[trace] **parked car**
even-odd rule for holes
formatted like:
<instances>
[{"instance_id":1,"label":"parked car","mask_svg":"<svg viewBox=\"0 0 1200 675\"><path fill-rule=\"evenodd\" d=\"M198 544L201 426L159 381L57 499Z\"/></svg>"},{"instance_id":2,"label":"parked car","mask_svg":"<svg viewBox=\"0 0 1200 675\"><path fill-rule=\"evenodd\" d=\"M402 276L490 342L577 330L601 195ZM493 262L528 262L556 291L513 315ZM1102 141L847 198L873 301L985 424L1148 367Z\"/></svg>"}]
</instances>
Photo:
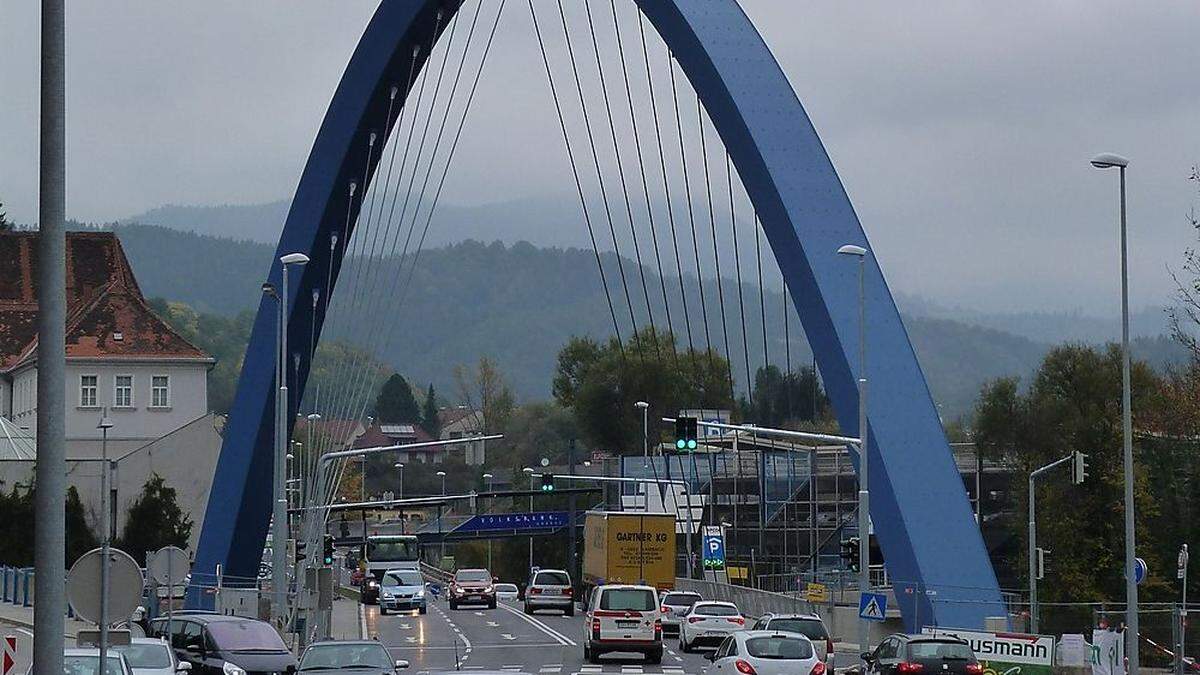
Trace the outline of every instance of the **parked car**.
<instances>
[{"instance_id":1,"label":"parked car","mask_svg":"<svg viewBox=\"0 0 1200 675\"><path fill-rule=\"evenodd\" d=\"M710 675L824 675L828 670L826 663L820 657L810 639L798 633L753 630L735 632L727 637L710 656L713 665L709 670Z\"/></svg>"},{"instance_id":2,"label":"parked car","mask_svg":"<svg viewBox=\"0 0 1200 675\"><path fill-rule=\"evenodd\" d=\"M299 672L319 672L323 675L353 674L360 675L393 675L409 667L409 662L402 660L393 660L387 649L377 640L327 640L313 643L306 648L302 655L299 666Z\"/></svg>"},{"instance_id":3,"label":"parked car","mask_svg":"<svg viewBox=\"0 0 1200 675\"><path fill-rule=\"evenodd\" d=\"M504 602L515 603L520 598L520 593L517 585L509 583L495 583L497 601Z\"/></svg>"},{"instance_id":4,"label":"parked car","mask_svg":"<svg viewBox=\"0 0 1200 675\"><path fill-rule=\"evenodd\" d=\"M687 591L674 591L665 593L662 597L660 611L662 615L662 620L664 635L671 634L678 634L681 620L690 610L695 603L703 599L699 593Z\"/></svg>"},{"instance_id":5,"label":"parked car","mask_svg":"<svg viewBox=\"0 0 1200 675\"><path fill-rule=\"evenodd\" d=\"M688 614L680 621L679 648L685 653L693 651L695 647L705 645L717 646L731 633L745 629L745 620L734 603L719 601L700 601L693 604Z\"/></svg>"},{"instance_id":6,"label":"parked car","mask_svg":"<svg viewBox=\"0 0 1200 675\"><path fill-rule=\"evenodd\" d=\"M633 652L643 654L650 664L661 664L663 652L662 627L661 618L658 613L658 591L652 586L615 584L593 588L587 606L587 612L584 624L583 651L584 661L596 664L602 655L612 652Z\"/></svg>"},{"instance_id":7,"label":"parked car","mask_svg":"<svg viewBox=\"0 0 1200 675\"><path fill-rule=\"evenodd\" d=\"M98 648L72 648L64 650L64 672L73 675L98 675L100 658ZM121 653L114 650L106 655L106 662L105 675L134 675L127 661ZM32 663L27 670L25 675L31 675L34 671Z\"/></svg>"},{"instance_id":8,"label":"parked car","mask_svg":"<svg viewBox=\"0 0 1200 675\"><path fill-rule=\"evenodd\" d=\"M828 665L835 652L834 642L822 618L815 614L772 614L768 613L760 617L752 626L752 630L764 630L797 633L804 635L811 640L821 660Z\"/></svg>"},{"instance_id":9,"label":"parked car","mask_svg":"<svg viewBox=\"0 0 1200 675\"><path fill-rule=\"evenodd\" d=\"M486 604L489 608L496 609L497 601L496 592L494 584L496 580L487 569L462 569L457 571L450 585L449 605L452 610L457 609L462 604Z\"/></svg>"},{"instance_id":10,"label":"parked car","mask_svg":"<svg viewBox=\"0 0 1200 675\"><path fill-rule=\"evenodd\" d=\"M211 614L185 614L175 616L168 627L166 617L156 618L151 623L151 632L154 637L164 637L169 641L179 660L190 664L191 675L247 675L251 673L283 673L296 670L298 662L272 626L266 622L235 616Z\"/></svg>"},{"instance_id":11,"label":"parked car","mask_svg":"<svg viewBox=\"0 0 1200 675\"><path fill-rule=\"evenodd\" d=\"M524 597L524 613L529 614L541 609L557 609L562 610L565 616L574 616L574 599L572 583L569 573L563 570L539 569L531 574Z\"/></svg>"},{"instance_id":12,"label":"parked car","mask_svg":"<svg viewBox=\"0 0 1200 675\"><path fill-rule=\"evenodd\" d=\"M427 610L426 591L424 577L419 571L408 569L399 569L386 572L381 582L379 601L380 613L385 616L389 611L407 611L416 610L421 614L426 614Z\"/></svg>"},{"instance_id":13,"label":"parked car","mask_svg":"<svg viewBox=\"0 0 1200 675\"><path fill-rule=\"evenodd\" d=\"M882 675L911 675L915 673L937 673L941 675L982 675L983 669L968 643L957 638L946 636L894 634L883 640L873 652L861 655L867 666L867 673Z\"/></svg>"},{"instance_id":14,"label":"parked car","mask_svg":"<svg viewBox=\"0 0 1200 675\"><path fill-rule=\"evenodd\" d=\"M129 645L112 646L112 650L123 653L134 675L173 675L177 672L186 672L191 670L191 664L186 662L180 662L166 640L162 638L143 638L131 638Z\"/></svg>"}]
</instances>

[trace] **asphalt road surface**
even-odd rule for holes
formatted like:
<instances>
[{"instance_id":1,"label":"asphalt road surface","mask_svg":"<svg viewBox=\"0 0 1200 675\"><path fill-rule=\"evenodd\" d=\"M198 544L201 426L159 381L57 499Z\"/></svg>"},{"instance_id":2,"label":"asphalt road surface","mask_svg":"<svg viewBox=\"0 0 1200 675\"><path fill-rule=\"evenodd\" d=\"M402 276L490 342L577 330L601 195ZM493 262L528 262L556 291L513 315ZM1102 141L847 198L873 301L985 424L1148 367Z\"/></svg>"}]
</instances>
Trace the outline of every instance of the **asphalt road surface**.
<instances>
[{"instance_id":1,"label":"asphalt road surface","mask_svg":"<svg viewBox=\"0 0 1200 675\"><path fill-rule=\"evenodd\" d=\"M367 636L377 636L396 658L411 662L410 673L420 674L432 671L455 670L456 660L463 671L494 670L529 673L533 675L563 675L613 673L636 675L690 675L702 673L709 664L705 653L682 654L675 638L668 638L661 666L647 664L639 654L611 654L604 657L600 665L584 663L581 640L584 630L582 612L567 618L559 612L539 612L532 616L523 615L519 604L502 603L495 609L468 606L452 611L443 600L432 604L424 617L414 612L381 616L376 606L366 606Z\"/></svg>"}]
</instances>

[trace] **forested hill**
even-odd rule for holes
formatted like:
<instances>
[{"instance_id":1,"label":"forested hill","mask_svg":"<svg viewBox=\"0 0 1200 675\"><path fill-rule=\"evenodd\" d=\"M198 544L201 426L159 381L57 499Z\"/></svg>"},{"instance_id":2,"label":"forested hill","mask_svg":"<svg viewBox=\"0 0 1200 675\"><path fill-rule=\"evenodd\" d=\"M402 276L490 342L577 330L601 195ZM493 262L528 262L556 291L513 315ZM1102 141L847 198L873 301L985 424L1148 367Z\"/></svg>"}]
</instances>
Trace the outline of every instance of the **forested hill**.
<instances>
[{"instance_id":1,"label":"forested hill","mask_svg":"<svg viewBox=\"0 0 1200 675\"><path fill-rule=\"evenodd\" d=\"M452 368L484 354L493 356L523 400L548 398L556 355L571 335L609 336L612 332L612 321L591 250L534 247L524 242L510 246L471 241L423 251L402 309L393 313L386 302L360 303L357 312L345 311L355 293L353 274L342 273L326 335L362 341L364 326L381 325L389 337L379 356L417 383L431 382L442 392L452 392ZM230 315L257 307L263 279L275 247L271 245L205 236L152 226L122 225L116 227L145 295L183 302L202 312ZM1049 345L1023 337L943 318L905 316L905 322L944 418L954 419L969 411L983 381L1003 375L1025 375L1033 371ZM767 357L781 366L788 354L795 368L811 359L794 312L789 319L790 348L785 349L782 297L778 291L765 292ZM682 346L687 344L686 327L690 323L694 345L704 346L703 313L694 276L685 280L690 312L686 322L679 305L679 279L666 280L674 327ZM727 278L723 286L730 347L739 389L746 381L737 286ZM751 369L764 363L763 336L758 287L742 286ZM371 298L396 297L403 283L391 286L392 279L402 279L398 260L387 260L377 273L360 277L373 279ZM617 273L617 259L609 252L603 259L624 337L629 335L629 318ZM711 341L724 352L715 281L705 281ZM661 330L666 320L657 276L647 271L651 303ZM636 307L642 307L640 277L633 261L622 261ZM644 321L644 309L639 312L639 328Z\"/></svg>"}]
</instances>

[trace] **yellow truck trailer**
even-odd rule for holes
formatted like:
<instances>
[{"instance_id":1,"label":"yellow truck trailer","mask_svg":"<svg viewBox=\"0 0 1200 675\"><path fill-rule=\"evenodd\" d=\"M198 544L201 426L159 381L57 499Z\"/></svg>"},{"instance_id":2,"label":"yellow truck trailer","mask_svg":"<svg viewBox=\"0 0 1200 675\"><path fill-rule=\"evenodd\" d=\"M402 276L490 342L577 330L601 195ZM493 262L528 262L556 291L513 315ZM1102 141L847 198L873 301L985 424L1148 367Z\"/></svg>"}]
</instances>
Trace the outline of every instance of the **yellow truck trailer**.
<instances>
[{"instance_id":1,"label":"yellow truck trailer","mask_svg":"<svg viewBox=\"0 0 1200 675\"><path fill-rule=\"evenodd\" d=\"M584 529L583 581L588 586L611 584L646 584L662 590L674 588L676 565L676 518L675 514L591 511L586 514Z\"/></svg>"}]
</instances>

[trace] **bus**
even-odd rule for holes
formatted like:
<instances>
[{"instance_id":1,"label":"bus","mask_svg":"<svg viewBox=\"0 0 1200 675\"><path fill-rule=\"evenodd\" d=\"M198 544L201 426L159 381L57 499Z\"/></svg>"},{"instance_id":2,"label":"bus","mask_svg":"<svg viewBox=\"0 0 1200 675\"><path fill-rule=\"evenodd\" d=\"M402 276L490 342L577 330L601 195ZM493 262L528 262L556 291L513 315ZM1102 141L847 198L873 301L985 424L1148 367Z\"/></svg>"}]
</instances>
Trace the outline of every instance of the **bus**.
<instances>
[{"instance_id":1,"label":"bus","mask_svg":"<svg viewBox=\"0 0 1200 675\"><path fill-rule=\"evenodd\" d=\"M416 535L386 535L380 534L367 536L361 565L365 574L362 590L363 600L369 603L378 598L379 584L387 571L397 569L408 569L419 570L420 550Z\"/></svg>"}]
</instances>

